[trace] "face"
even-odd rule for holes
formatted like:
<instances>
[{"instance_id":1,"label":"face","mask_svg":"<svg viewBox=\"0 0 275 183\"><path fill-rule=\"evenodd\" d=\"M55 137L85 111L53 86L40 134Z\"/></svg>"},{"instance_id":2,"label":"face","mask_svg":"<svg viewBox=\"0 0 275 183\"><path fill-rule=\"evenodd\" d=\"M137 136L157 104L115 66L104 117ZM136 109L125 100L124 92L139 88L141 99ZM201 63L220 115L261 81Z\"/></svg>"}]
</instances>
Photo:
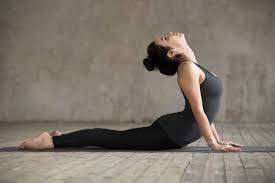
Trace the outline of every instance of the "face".
<instances>
[{"instance_id":1,"label":"face","mask_svg":"<svg viewBox=\"0 0 275 183\"><path fill-rule=\"evenodd\" d=\"M155 43L162 46L167 47L167 46L171 48L177 49L179 50L185 47L187 43L186 42L185 37L183 33L173 32L169 32L167 35L163 36L157 36L154 40Z\"/></svg>"}]
</instances>

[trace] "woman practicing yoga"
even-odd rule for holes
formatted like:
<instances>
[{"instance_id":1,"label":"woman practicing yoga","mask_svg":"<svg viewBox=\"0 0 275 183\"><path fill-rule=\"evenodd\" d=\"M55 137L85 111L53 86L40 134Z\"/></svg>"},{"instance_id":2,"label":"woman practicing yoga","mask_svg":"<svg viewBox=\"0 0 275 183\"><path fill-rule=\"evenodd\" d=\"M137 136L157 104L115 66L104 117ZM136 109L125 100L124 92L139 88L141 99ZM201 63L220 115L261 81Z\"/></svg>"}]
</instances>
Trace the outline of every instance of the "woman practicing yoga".
<instances>
[{"instance_id":1,"label":"woman practicing yoga","mask_svg":"<svg viewBox=\"0 0 275 183\"><path fill-rule=\"evenodd\" d=\"M20 149L46 149L70 147L100 146L109 149L151 150L160 150L181 148L197 140L203 136L210 148L215 151L227 152L232 151L240 151L242 145L235 143L222 141L219 136L216 130L213 122L219 110L222 93L223 89L221 80L218 76L202 67L197 61L194 53L187 43L183 33L177 33L171 32L165 36L158 36L148 45L147 49L148 57L142 61L147 70L152 71L157 69L163 74L172 76L177 72L177 81L180 87L182 93L185 99L185 107L183 111L163 115L156 119L151 125L147 126L122 130L115 130L103 128L82 129L65 134L61 134L57 129L51 133L45 132L34 138L26 140L17 147Z\"/></svg>"}]
</instances>

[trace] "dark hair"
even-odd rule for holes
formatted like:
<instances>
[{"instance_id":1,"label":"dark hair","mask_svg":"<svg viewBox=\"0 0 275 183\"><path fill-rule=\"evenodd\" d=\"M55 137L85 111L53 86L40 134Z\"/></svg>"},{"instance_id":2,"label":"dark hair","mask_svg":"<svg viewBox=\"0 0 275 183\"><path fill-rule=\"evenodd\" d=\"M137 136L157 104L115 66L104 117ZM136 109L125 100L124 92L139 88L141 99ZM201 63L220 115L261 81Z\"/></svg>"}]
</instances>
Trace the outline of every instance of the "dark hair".
<instances>
[{"instance_id":1,"label":"dark hair","mask_svg":"<svg viewBox=\"0 0 275 183\"><path fill-rule=\"evenodd\" d=\"M148 57L143 60L143 63L146 68L148 71L152 71L156 70L156 68L163 74L165 75L172 76L177 72L178 66L180 63L180 61L181 55L176 55L175 58L172 59L167 56L167 52L168 52L170 48L168 47L164 47L160 45L158 45L154 42L151 42L147 47L147 49Z\"/></svg>"}]
</instances>

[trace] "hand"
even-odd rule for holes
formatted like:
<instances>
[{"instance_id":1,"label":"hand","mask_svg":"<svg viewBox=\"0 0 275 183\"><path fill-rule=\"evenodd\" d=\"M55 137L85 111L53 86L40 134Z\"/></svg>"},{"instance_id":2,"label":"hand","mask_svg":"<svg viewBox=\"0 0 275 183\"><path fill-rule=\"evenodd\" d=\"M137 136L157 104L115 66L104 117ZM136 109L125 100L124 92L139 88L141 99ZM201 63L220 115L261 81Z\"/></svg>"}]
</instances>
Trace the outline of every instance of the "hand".
<instances>
[{"instance_id":1,"label":"hand","mask_svg":"<svg viewBox=\"0 0 275 183\"><path fill-rule=\"evenodd\" d=\"M227 141L220 140L218 143L221 145L230 145L234 147L242 147L243 145L235 143L234 143L231 141L225 142Z\"/></svg>"},{"instance_id":2,"label":"hand","mask_svg":"<svg viewBox=\"0 0 275 183\"><path fill-rule=\"evenodd\" d=\"M211 147L212 150L222 152L237 152L241 151L241 148L239 147L235 147L230 144L222 144L214 143L216 144L212 144Z\"/></svg>"}]
</instances>

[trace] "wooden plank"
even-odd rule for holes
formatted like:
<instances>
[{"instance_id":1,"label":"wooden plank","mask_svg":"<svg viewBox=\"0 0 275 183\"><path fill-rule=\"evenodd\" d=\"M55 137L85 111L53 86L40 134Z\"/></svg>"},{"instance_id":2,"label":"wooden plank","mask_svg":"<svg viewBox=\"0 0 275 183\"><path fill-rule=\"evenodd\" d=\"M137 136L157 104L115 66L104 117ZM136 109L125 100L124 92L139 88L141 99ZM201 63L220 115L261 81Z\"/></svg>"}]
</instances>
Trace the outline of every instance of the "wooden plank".
<instances>
[{"instance_id":1,"label":"wooden plank","mask_svg":"<svg viewBox=\"0 0 275 183\"><path fill-rule=\"evenodd\" d=\"M106 158L108 154L100 153L95 153L88 156L87 155L83 156L80 152L79 155L75 154L66 157L62 156L54 155L44 156L42 159L39 155L35 156L31 153L30 155L11 164L11 167L7 169L7 171L0 178L0 180L19 180L23 182L39 182L48 181L50 177L61 174L65 171L74 167L81 165L85 162L90 159L96 159L97 157ZM38 153L40 152L35 152Z\"/></svg>"},{"instance_id":2,"label":"wooden plank","mask_svg":"<svg viewBox=\"0 0 275 183\"><path fill-rule=\"evenodd\" d=\"M248 178L248 182L251 183L269 183L270 181L265 175L263 169L261 168L255 168L249 169L250 168L246 169L245 170Z\"/></svg>"},{"instance_id":3,"label":"wooden plank","mask_svg":"<svg viewBox=\"0 0 275 183\"><path fill-rule=\"evenodd\" d=\"M97 177L97 181L95 182L118 182L120 175L122 174L129 169L135 168L136 166L136 165L145 164L147 163L143 163L147 161L151 163L152 161L154 162L158 157L155 153L149 154L151 153L142 153L138 154L135 154L129 158L128 158L120 163L113 167L108 169L101 173L96 173L96 171L92 171L88 172L90 176L91 177ZM146 168L144 167L140 167L142 169L140 170L138 171L144 171L143 168ZM129 179L127 180L131 182L131 179ZM161 153L156 153L159 154Z\"/></svg>"},{"instance_id":4,"label":"wooden plank","mask_svg":"<svg viewBox=\"0 0 275 183\"><path fill-rule=\"evenodd\" d=\"M247 176L244 170L239 157L239 154L234 152L230 153L224 153L225 170L225 174L226 182L229 183L244 183L248 182Z\"/></svg>"},{"instance_id":5,"label":"wooden plank","mask_svg":"<svg viewBox=\"0 0 275 183\"><path fill-rule=\"evenodd\" d=\"M249 134L253 137L260 147L261 146L266 146L270 145L262 135L260 135L260 131L261 133L260 129L256 128L258 127L254 127L249 129L248 130Z\"/></svg>"},{"instance_id":6,"label":"wooden plank","mask_svg":"<svg viewBox=\"0 0 275 183\"><path fill-rule=\"evenodd\" d=\"M269 152L269 154L273 157L271 158L275 159L275 152Z\"/></svg>"},{"instance_id":7,"label":"wooden plank","mask_svg":"<svg viewBox=\"0 0 275 183\"><path fill-rule=\"evenodd\" d=\"M182 177L179 182L190 183L201 183L202 181L205 170L206 165L209 153L195 153L194 152L193 157L189 164L185 170L185 171Z\"/></svg>"},{"instance_id":8,"label":"wooden plank","mask_svg":"<svg viewBox=\"0 0 275 183\"><path fill-rule=\"evenodd\" d=\"M256 153L248 153L243 152L239 153L242 165L243 165L248 181L249 182L256 182L254 183L263 182L269 182L269 181L266 177L263 169L258 162L256 157L255 154ZM254 134L254 139L258 137L257 133L258 134L259 133L256 129L256 127L246 127L249 128L254 128L254 131L249 130L250 133L249 134L253 136ZM251 142L251 138L247 138L243 140L247 140ZM260 138L257 139L259 139L258 142L260 142L260 139L263 141L265 140ZM234 136L236 139L236 137L240 138L238 136ZM245 141L241 143L247 143ZM255 143L255 141L252 142ZM249 145L249 142L248 143Z\"/></svg>"},{"instance_id":9,"label":"wooden plank","mask_svg":"<svg viewBox=\"0 0 275 183\"><path fill-rule=\"evenodd\" d=\"M261 134L269 143L269 145L273 145L275 144L275 140L274 129L271 128L270 130L268 127L264 127L260 126L258 127L261 132ZM273 130L274 130L273 132L272 130Z\"/></svg>"},{"instance_id":10,"label":"wooden plank","mask_svg":"<svg viewBox=\"0 0 275 183\"><path fill-rule=\"evenodd\" d=\"M232 141L236 143L238 143L244 146L246 145L246 143L242 135L241 134L240 129L239 128L235 128L235 129L232 133Z\"/></svg>"},{"instance_id":11,"label":"wooden plank","mask_svg":"<svg viewBox=\"0 0 275 183\"><path fill-rule=\"evenodd\" d=\"M242 129L240 133L241 133L242 136L246 142L246 145L251 146L256 146L260 144L255 140L253 136L251 136L251 135L247 129Z\"/></svg>"},{"instance_id":12,"label":"wooden plank","mask_svg":"<svg viewBox=\"0 0 275 183\"><path fill-rule=\"evenodd\" d=\"M135 181L136 183L153 182L157 181L162 174L165 170L166 167L175 159L176 155L176 154L172 152L168 152L166 153L161 155L157 161L156 161L139 176Z\"/></svg>"},{"instance_id":13,"label":"wooden plank","mask_svg":"<svg viewBox=\"0 0 275 183\"><path fill-rule=\"evenodd\" d=\"M232 132L233 128L232 130L233 126L230 124L224 124L222 128L222 137L224 138L221 138L225 141L232 141L233 140L232 137Z\"/></svg>"},{"instance_id":14,"label":"wooden plank","mask_svg":"<svg viewBox=\"0 0 275 183\"><path fill-rule=\"evenodd\" d=\"M100 175L100 177L103 177L98 181L101 182L110 182L114 183L118 182L121 183L125 182L126 183L131 182L135 182L137 178L141 175L155 162L164 154L160 152L155 152L157 153L146 154L142 153L139 160L135 161L129 160L118 167L113 168L106 172Z\"/></svg>"},{"instance_id":15,"label":"wooden plank","mask_svg":"<svg viewBox=\"0 0 275 183\"><path fill-rule=\"evenodd\" d=\"M264 173L264 171L262 167L257 160L255 154L253 153L240 153L241 162L242 162L244 169L248 178L248 182L256 182L254 183L263 182L269 182L269 181Z\"/></svg>"},{"instance_id":16,"label":"wooden plank","mask_svg":"<svg viewBox=\"0 0 275 183\"><path fill-rule=\"evenodd\" d=\"M266 153L255 153L256 158L259 163L263 168L264 173L267 179L271 182L275 182L275 173L274 175L275 169L275 161L270 154Z\"/></svg>"},{"instance_id":17,"label":"wooden plank","mask_svg":"<svg viewBox=\"0 0 275 183\"><path fill-rule=\"evenodd\" d=\"M202 182L206 183L210 183L217 182L221 183L225 182L225 175L224 162L223 153L209 153L208 159L206 165L206 166L203 177Z\"/></svg>"},{"instance_id":18,"label":"wooden plank","mask_svg":"<svg viewBox=\"0 0 275 183\"><path fill-rule=\"evenodd\" d=\"M254 154L255 153L250 153L242 152L240 155L241 162L243 166L245 169L249 169L254 168L254 169L258 168L262 168L261 167L256 158Z\"/></svg>"},{"instance_id":19,"label":"wooden plank","mask_svg":"<svg viewBox=\"0 0 275 183\"><path fill-rule=\"evenodd\" d=\"M68 177L76 179L84 174L87 179L87 175L89 175L93 173L98 174L106 169L107 169L113 166L127 158L127 157L131 155L132 154L126 154L120 155L114 152L107 152L105 156L102 156L105 154L103 154L97 158L87 159L86 161L82 161L80 165L78 166L72 166L62 171L62 174L51 174L50 178L46 180L43 181L47 182L49 181L53 182L57 182L59 180L62 182L67 180Z\"/></svg>"},{"instance_id":20,"label":"wooden plank","mask_svg":"<svg viewBox=\"0 0 275 183\"><path fill-rule=\"evenodd\" d=\"M80 178L88 180L92 182L113 182L114 179L125 171L130 167L135 166L136 163L142 161L150 156L153 156L153 153L141 153L139 154L135 153L123 152L119 152L117 153L112 153L113 158L109 160L104 160L104 159L96 161L97 162L88 163L83 167L80 168L78 167L70 171L66 172L66 175L59 176L58 179L60 179L64 181L65 182L78 182L79 177Z\"/></svg>"},{"instance_id":21,"label":"wooden plank","mask_svg":"<svg viewBox=\"0 0 275 183\"><path fill-rule=\"evenodd\" d=\"M185 152L181 153L177 153L175 158L170 165L166 167L165 171L162 175L157 182L160 183L175 183L179 182L185 171L185 170L192 159L193 157L193 153Z\"/></svg>"}]
</instances>

